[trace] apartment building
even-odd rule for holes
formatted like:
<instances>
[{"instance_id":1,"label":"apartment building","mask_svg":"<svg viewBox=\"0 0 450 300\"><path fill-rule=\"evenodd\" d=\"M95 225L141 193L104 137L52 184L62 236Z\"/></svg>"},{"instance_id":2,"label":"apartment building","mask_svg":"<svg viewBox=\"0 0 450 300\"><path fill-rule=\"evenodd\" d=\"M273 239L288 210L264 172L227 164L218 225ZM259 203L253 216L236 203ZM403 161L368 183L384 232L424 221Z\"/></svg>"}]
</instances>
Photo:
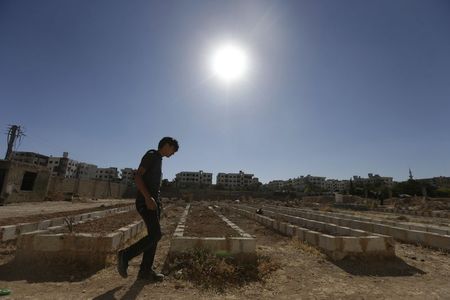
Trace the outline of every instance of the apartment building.
<instances>
[{"instance_id":1,"label":"apartment building","mask_svg":"<svg viewBox=\"0 0 450 300\"><path fill-rule=\"evenodd\" d=\"M176 174L175 181L177 186L182 187L193 186L204 185L208 186L212 185L212 173L203 172L202 170L198 171L199 172L184 171Z\"/></svg>"},{"instance_id":2,"label":"apartment building","mask_svg":"<svg viewBox=\"0 0 450 300\"><path fill-rule=\"evenodd\" d=\"M252 188L256 187L260 185L258 177L254 177L254 174L249 174L242 172L244 171L239 171L239 173L218 173L217 178L216 184L224 187L228 189L234 189L234 190L246 188Z\"/></svg>"}]
</instances>

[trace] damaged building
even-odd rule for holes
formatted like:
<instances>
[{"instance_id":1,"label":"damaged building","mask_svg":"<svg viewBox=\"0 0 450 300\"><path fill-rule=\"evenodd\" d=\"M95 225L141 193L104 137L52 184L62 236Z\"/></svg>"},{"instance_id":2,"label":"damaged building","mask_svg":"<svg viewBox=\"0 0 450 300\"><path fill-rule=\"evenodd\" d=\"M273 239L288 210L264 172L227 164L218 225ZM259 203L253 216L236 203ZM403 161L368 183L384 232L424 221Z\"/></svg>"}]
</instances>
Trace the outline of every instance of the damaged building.
<instances>
[{"instance_id":1,"label":"damaged building","mask_svg":"<svg viewBox=\"0 0 450 300\"><path fill-rule=\"evenodd\" d=\"M46 197L50 178L50 171L45 167L38 164L34 164L22 162L5 160L0 160L0 205L15 202L43 201Z\"/></svg>"}]
</instances>

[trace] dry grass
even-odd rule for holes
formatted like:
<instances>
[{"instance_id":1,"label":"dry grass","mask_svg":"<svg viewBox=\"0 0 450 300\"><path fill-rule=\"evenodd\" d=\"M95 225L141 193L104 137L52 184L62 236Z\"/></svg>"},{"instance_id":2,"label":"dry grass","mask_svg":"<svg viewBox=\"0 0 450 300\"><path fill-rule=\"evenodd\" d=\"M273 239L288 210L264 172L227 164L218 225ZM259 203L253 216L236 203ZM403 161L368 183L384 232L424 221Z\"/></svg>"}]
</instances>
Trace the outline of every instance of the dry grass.
<instances>
[{"instance_id":1,"label":"dry grass","mask_svg":"<svg viewBox=\"0 0 450 300\"><path fill-rule=\"evenodd\" d=\"M294 248L302 251L311 255L316 256L324 257L325 255L321 251L314 247L302 241L297 238L293 238L291 242L291 244Z\"/></svg>"},{"instance_id":2,"label":"dry grass","mask_svg":"<svg viewBox=\"0 0 450 300\"><path fill-rule=\"evenodd\" d=\"M410 221L408 217L404 216L399 216L395 218L397 219L395 220L402 221Z\"/></svg>"},{"instance_id":3,"label":"dry grass","mask_svg":"<svg viewBox=\"0 0 450 300\"><path fill-rule=\"evenodd\" d=\"M323 206L319 208L319 211L326 212L332 212L334 211L333 208L327 205L325 206Z\"/></svg>"},{"instance_id":4,"label":"dry grass","mask_svg":"<svg viewBox=\"0 0 450 300\"><path fill-rule=\"evenodd\" d=\"M262 281L272 272L278 269L279 265L273 262L269 257L260 255L242 255L236 256L225 254L226 253L216 255L210 252L199 249L188 253L181 254L171 258L167 268L166 272L181 280L187 280L193 283L194 285L204 289L213 290L220 293L224 292L227 288L238 287L251 282Z\"/></svg>"}]
</instances>

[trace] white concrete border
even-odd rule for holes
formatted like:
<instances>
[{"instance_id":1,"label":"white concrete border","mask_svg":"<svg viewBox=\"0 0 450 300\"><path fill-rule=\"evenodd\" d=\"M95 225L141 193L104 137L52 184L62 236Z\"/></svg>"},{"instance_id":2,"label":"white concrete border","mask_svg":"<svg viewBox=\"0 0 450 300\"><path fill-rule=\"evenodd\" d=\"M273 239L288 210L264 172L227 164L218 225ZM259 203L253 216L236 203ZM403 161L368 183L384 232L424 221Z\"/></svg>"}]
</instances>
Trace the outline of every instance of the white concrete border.
<instances>
[{"instance_id":1,"label":"white concrete border","mask_svg":"<svg viewBox=\"0 0 450 300\"><path fill-rule=\"evenodd\" d=\"M85 221L108 216L114 214L122 212L127 212L133 210L135 207L135 205L126 205L128 206L119 207L108 209L90 212L74 215L69 215L66 217L60 217L41 221L32 223L22 223L14 225L6 225L0 227L0 242L4 242L17 239L21 235L31 232L46 230L57 230L65 227L65 219L67 218L75 225Z\"/></svg>"},{"instance_id":2,"label":"white concrete border","mask_svg":"<svg viewBox=\"0 0 450 300\"><path fill-rule=\"evenodd\" d=\"M207 249L214 253L244 254L253 254L256 250L256 240L211 207L209 207L212 211L228 225L239 233L240 237L190 237L184 236L185 224L190 208L190 204L188 204L181 218L173 236L168 254L175 255L181 253L190 251L199 248Z\"/></svg>"},{"instance_id":3,"label":"white concrete border","mask_svg":"<svg viewBox=\"0 0 450 300\"><path fill-rule=\"evenodd\" d=\"M22 234L18 237L17 244L16 259L20 261L32 261L41 257L51 260L53 259L62 260L79 261L86 263L86 258L88 258L88 262L102 265L106 264L106 260L109 255L113 254L127 243L143 234L146 228L145 223L141 220L132 223L106 235L85 233L64 233L50 234L41 231Z\"/></svg>"},{"instance_id":4,"label":"white concrete border","mask_svg":"<svg viewBox=\"0 0 450 300\"><path fill-rule=\"evenodd\" d=\"M372 234L359 230L354 230L349 228L313 221L290 215L271 212L264 210L264 215L256 214L253 208L246 208L238 207L227 207L232 211L236 212L260 223L285 235L294 237L320 249L333 259L338 260L350 256L373 257L391 257L395 256L395 246L393 238L388 236ZM330 230L335 229L337 234L350 235L348 236L335 236L319 232L321 230ZM267 213L284 220L289 222L285 222L266 216ZM303 226L310 226L317 230L311 230ZM301 226L293 225L292 223L301 225Z\"/></svg>"},{"instance_id":5,"label":"white concrete border","mask_svg":"<svg viewBox=\"0 0 450 300\"><path fill-rule=\"evenodd\" d=\"M420 244L434 248L450 251L450 235L446 235L418 230L402 228L397 226L388 225L378 221L361 221L348 216L339 216L332 212L322 212L293 208L292 207L270 206L270 207L279 211L309 219L319 221L330 223L351 228L364 230L370 232L391 236L400 241L409 243Z\"/></svg>"},{"instance_id":6,"label":"white concrete border","mask_svg":"<svg viewBox=\"0 0 450 300\"><path fill-rule=\"evenodd\" d=\"M413 210L388 208L380 207L379 208L375 208L374 210L384 212L399 214L413 215L417 216L432 217L446 218L450 218L450 212L441 211L437 210L437 211L422 212Z\"/></svg>"}]
</instances>

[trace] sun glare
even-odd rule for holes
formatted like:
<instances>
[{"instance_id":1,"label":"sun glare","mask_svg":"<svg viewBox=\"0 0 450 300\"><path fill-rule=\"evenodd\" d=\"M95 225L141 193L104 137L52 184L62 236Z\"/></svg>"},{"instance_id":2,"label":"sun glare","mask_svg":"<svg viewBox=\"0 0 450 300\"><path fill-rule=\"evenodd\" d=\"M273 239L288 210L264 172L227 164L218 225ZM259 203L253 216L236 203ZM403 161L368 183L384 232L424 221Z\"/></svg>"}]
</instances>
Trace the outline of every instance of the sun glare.
<instances>
[{"instance_id":1,"label":"sun glare","mask_svg":"<svg viewBox=\"0 0 450 300\"><path fill-rule=\"evenodd\" d=\"M233 82L243 78L248 68L248 58L246 52L240 47L236 45L230 43L219 46L213 54L211 64L213 74L218 78L223 81L227 83Z\"/></svg>"}]
</instances>

